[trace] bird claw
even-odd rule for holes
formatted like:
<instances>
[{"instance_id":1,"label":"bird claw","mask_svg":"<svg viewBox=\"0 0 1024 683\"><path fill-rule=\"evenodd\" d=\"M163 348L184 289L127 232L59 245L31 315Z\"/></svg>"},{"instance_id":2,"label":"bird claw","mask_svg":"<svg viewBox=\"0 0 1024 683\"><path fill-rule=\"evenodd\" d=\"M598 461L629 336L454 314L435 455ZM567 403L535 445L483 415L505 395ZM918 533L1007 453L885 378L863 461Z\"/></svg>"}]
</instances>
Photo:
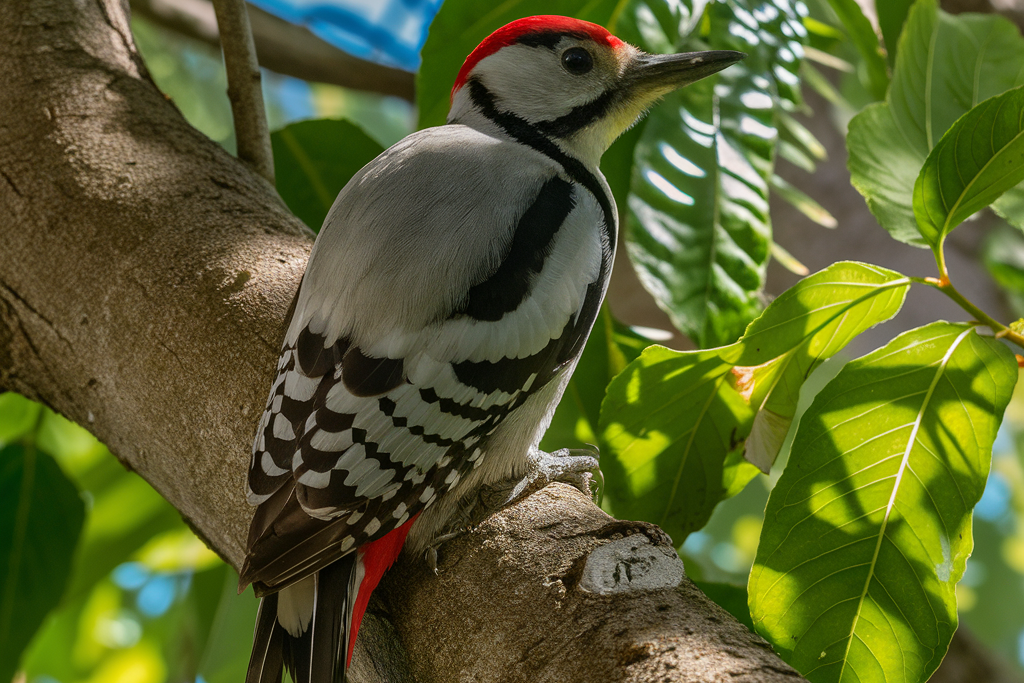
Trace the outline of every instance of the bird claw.
<instances>
[{"instance_id":1,"label":"bird claw","mask_svg":"<svg viewBox=\"0 0 1024 683\"><path fill-rule=\"evenodd\" d=\"M424 560L431 571L438 575L439 554L438 550L441 545L462 535L476 526L492 514L521 500L555 482L568 483L595 500L605 481L600 470L597 451L582 449L562 449L549 453L533 448L529 454L531 469L523 479L481 487L474 503L460 512L449 527L448 531L435 537L424 552Z\"/></svg>"},{"instance_id":2,"label":"bird claw","mask_svg":"<svg viewBox=\"0 0 1024 683\"><path fill-rule=\"evenodd\" d=\"M599 469L598 452L585 449L562 449L549 453L534 448L529 455L534 466L527 475L516 483L498 507L506 507L542 489L550 483L559 482L569 484L591 497L595 497L597 492L591 487L595 479L599 482L598 491L603 485L603 475Z\"/></svg>"},{"instance_id":3,"label":"bird claw","mask_svg":"<svg viewBox=\"0 0 1024 683\"><path fill-rule=\"evenodd\" d=\"M424 560L429 568L435 575L439 574L438 568L439 560L439 555L438 550L441 545L460 536L470 530L470 527L461 526L451 531L442 534L434 538L424 552Z\"/></svg>"}]
</instances>

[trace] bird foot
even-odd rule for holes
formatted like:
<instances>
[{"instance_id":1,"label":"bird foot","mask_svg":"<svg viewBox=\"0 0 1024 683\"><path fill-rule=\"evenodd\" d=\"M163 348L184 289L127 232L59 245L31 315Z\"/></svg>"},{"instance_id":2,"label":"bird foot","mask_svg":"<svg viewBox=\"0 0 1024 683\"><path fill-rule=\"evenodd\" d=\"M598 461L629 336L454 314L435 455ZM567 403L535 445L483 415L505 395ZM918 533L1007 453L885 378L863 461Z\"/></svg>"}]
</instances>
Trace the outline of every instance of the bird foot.
<instances>
[{"instance_id":1,"label":"bird foot","mask_svg":"<svg viewBox=\"0 0 1024 683\"><path fill-rule=\"evenodd\" d=\"M570 484L584 493L593 497L596 492L591 488L595 478L603 485L603 476L600 471L597 452L583 449L562 449L549 453L534 448L530 453L531 467L526 476L519 480L490 486L488 491L482 491L481 496L487 496L492 510L503 509L521 500L555 482Z\"/></svg>"},{"instance_id":2,"label":"bird foot","mask_svg":"<svg viewBox=\"0 0 1024 683\"><path fill-rule=\"evenodd\" d=\"M438 549L441 545L470 531L492 514L521 500L555 482L568 483L591 497L597 495L592 486L596 478L599 489L603 484L603 475L600 471L597 452L583 449L563 449L550 453L534 448L528 455L531 466L524 478L483 486L471 499L471 503L460 510L448 526L446 531L435 537L425 551L424 559L430 569L436 574L438 565Z\"/></svg>"}]
</instances>

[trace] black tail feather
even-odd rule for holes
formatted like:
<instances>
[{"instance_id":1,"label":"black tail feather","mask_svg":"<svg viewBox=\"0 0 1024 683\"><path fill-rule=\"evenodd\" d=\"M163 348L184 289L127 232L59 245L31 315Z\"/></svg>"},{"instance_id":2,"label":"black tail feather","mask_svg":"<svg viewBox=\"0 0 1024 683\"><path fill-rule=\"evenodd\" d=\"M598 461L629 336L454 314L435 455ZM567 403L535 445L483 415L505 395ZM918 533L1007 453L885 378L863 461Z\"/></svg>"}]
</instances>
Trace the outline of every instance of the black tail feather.
<instances>
[{"instance_id":1,"label":"black tail feather","mask_svg":"<svg viewBox=\"0 0 1024 683\"><path fill-rule=\"evenodd\" d=\"M283 640L287 635L277 620L277 594L272 594L261 600L256 622L253 648L245 683L282 683L282 650Z\"/></svg>"},{"instance_id":2,"label":"black tail feather","mask_svg":"<svg viewBox=\"0 0 1024 683\"><path fill-rule=\"evenodd\" d=\"M294 683L319 683L323 681L327 683L333 679L314 678L312 671L312 657L314 650L313 646L312 629L308 629L298 638L294 638L285 633L283 648L283 661Z\"/></svg>"},{"instance_id":3,"label":"black tail feather","mask_svg":"<svg viewBox=\"0 0 1024 683\"><path fill-rule=\"evenodd\" d=\"M350 633L349 617L351 612L350 595L354 600L354 592L350 593L350 585L356 569L356 553L352 553L318 572L316 582L316 607L311 631L313 638L311 669L315 681L329 681L333 683L344 683L347 664L348 637Z\"/></svg>"},{"instance_id":4,"label":"black tail feather","mask_svg":"<svg viewBox=\"0 0 1024 683\"><path fill-rule=\"evenodd\" d=\"M262 599L257 619L253 650L245 683L282 683L282 668L286 668L295 683L345 683L351 626L351 611L357 588L357 553L351 553L315 574L313 617L309 627L299 638L290 636L278 621L278 594L274 593Z\"/></svg>"}]
</instances>

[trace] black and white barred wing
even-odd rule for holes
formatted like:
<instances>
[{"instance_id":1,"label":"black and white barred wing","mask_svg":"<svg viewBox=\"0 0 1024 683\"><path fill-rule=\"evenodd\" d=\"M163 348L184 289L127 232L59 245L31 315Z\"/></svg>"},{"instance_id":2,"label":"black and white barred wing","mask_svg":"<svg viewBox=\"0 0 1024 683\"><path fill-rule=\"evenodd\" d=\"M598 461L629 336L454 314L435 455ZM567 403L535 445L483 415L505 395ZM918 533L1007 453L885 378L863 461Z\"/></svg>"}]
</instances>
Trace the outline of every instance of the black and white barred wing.
<instances>
[{"instance_id":1,"label":"black and white barred wing","mask_svg":"<svg viewBox=\"0 0 1024 683\"><path fill-rule=\"evenodd\" d=\"M423 239L412 226L388 223L388 211L363 205L388 200L399 215L435 216L433 203L447 201L444 178L417 168L406 152L402 167L393 167L385 157L367 167L341 194L311 256L265 413L261 419L249 475L250 502L259 505L247 565L249 579L268 586L283 586L401 525L483 463L491 439L515 412L547 386L579 352L596 315L610 259L610 247L596 226L602 215L594 197L560 176L549 159L535 159L533 183L509 183L508 193L527 185L532 202L511 196L456 204L482 207L434 234L449 234L455 245ZM359 247L370 239L360 217L376 215L375 229L393 232L375 237L376 244L418 252L421 264L404 289L402 260L386 249L370 254ZM390 174L401 187L429 180L434 186L399 195L434 198L418 210L394 205L394 196L378 193ZM505 151L498 146L489 161L477 176L506 165ZM494 144L473 132L465 144ZM518 215L508 214L507 206L529 206ZM370 171L376 182L363 186L360 179ZM320 253L343 255L339 259L320 259ZM492 236L481 242L478 232Z\"/></svg>"}]
</instances>

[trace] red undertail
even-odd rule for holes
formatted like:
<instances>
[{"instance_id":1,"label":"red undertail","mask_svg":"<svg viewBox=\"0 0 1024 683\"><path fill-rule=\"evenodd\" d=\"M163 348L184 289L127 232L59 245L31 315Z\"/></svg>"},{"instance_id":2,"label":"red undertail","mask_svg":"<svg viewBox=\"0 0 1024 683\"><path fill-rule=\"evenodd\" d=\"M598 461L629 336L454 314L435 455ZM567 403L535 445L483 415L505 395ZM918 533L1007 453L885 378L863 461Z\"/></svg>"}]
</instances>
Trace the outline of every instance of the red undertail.
<instances>
[{"instance_id":1,"label":"red undertail","mask_svg":"<svg viewBox=\"0 0 1024 683\"><path fill-rule=\"evenodd\" d=\"M348 641L348 650L346 664L350 664L358 631L367 607L370 596L379 583L383 575L398 558L412 524L415 522L417 515L399 527L377 540L365 545L359 549L357 562L362 575L352 607L351 622L351 634Z\"/></svg>"},{"instance_id":2,"label":"red undertail","mask_svg":"<svg viewBox=\"0 0 1024 683\"><path fill-rule=\"evenodd\" d=\"M304 580L263 598L257 619L253 651L245 683L281 683L282 668L288 669L294 683L342 683L351 660L358 631L372 592L400 553L415 517L397 529L326 566Z\"/></svg>"}]
</instances>

